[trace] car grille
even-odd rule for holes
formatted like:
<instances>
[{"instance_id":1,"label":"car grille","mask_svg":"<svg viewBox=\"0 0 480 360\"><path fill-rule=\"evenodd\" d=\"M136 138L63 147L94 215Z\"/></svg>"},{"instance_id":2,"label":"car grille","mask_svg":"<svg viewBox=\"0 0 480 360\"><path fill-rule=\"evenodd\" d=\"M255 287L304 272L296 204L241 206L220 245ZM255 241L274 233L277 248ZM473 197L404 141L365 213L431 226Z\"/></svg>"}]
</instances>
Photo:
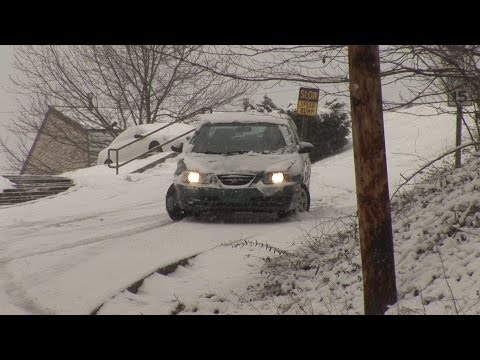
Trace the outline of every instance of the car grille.
<instances>
[{"instance_id":1,"label":"car grille","mask_svg":"<svg viewBox=\"0 0 480 360\"><path fill-rule=\"evenodd\" d=\"M232 186L239 186L248 184L254 179L255 175L249 174L229 174L227 175L219 175L217 176L220 181L225 185Z\"/></svg>"}]
</instances>

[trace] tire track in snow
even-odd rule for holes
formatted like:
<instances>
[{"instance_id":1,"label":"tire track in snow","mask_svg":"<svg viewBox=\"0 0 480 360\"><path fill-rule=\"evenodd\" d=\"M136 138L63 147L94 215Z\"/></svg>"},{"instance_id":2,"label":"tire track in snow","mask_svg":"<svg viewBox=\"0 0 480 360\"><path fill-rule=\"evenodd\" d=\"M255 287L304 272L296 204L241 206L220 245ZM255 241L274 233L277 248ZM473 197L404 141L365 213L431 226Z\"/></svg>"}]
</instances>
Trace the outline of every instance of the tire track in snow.
<instances>
[{"instance_id":1,"label":"tire track in snow","mask_svg":"<svg viewBox=\"0 0 480 360\"><path fill-rule=\"evenodd\" d=\"M14 256L4 258L0 258L0 265L4 265L12 261L33 256L48 254L60 251L88 245L95 243L99 243L110 240L113 242L125 237L162 227L174 224L172 220L168 219L159 223L155 222L147 224L143 226L132 229L131 227L132 223L124 225L131 229L127 231L124 230L116 232L112 232L104 235L91 237L86 238L75 242L75 243L57 246L46 250L26 253ZM158 216L154 215L153 218L158 219Z\"/></svg>"},{"instance_id":2,"label":"tire track in snow","mask_svg":"<svg viewBox=\"0 0 480 360\"><path fill-rule=\"evenodd\" d=\"M32 226L36 230L52 227L58 227L62 225L77 223L87 220L108 216L109 217L127 212L131 213L132 209L127 207L115 210L111 210L107 209L95 212L89 212L88 215L78 216L66 216L58 218L58 216L53 222L35 221L31 221L21 220L15 223L7 224L9 230L14 229L18 229L27 234L32 234ZM134 211L139 212L146 209L159 210L159 204L150 201L142 204L136 205Z\"/></svg>"},{"instance_id":3,"label":"tire track in snow","mask_svg":"<svg viewBox=\"0 0 480 360\"><path fill-rule=\"evenodd\" d=\"M14 266L5 268L13 279L10 288L10 295L16 298L16 302L22 302L26 309L35 310L35 313L75 314L83 313L88 314L105 302L137 281L146 277L160 267L165 267L180 259L209 251L218 246L224 246L226 240L237 238L238 234L230 229L224 229L220 232L225 240L220 244L211 240L197 242L195 237L188 236L184 237L181 227L165 232L154 232L138 237L139 247L127 240L115 245L113 254L110 250L90 253L84 250L78 254L71 254L67 257L54 257L55 265L48 257L36 259L34 265L20 258L20 263L13 263ZM123 263L121 258L128 261L146 255L145 249L150 253L142 267L135 266L136 260L131 264ZM189 243L187 251L174 251L169 255L160 249L176 249L180 239L184 243L183 247ZM264 235L266 229L258 229L241 237L249 239ZM195 232L196 235L210 231L210 226L203 227L201 223ZM112 256L118 259L121 268L108 266ZM86 293L81 289L86 285L80 285L79 281L88 283L92 293ZM109 276L122 268L122 276ZM157 238L162 241L169 240L162 245L158 246ZM162 228L169 228L169 224L179 224L169 221ZM18 269L25 269L21 275L16 273ZM168 236L168 233L174 234L178 233L178 237ZM149 251L150 245L146 244L157 244ZM48 267L42 271L41 266Z\"/></svg>"},{"instance_id":4,"label":"tire track in snow","mask_svg":"<svg viewBox=\"0 0 480 360\"><path fill-rule=\"evenodd\" d=\"M179 259L173 261L169 264L161 267L144 277L131 283L122 290L113 296L103 302L93 310L90 313L90 315L97 315L101 308L110 301L122 293L128 291L133 293L137 293L138 289L142 286L144 281L149 277L155 274L155 273L159 273L167 276L170 274L175 272L178 266L189 262L187 261L197 256L208 252L221 246L226 246L230 245L240 240L236 240L229 243L224 243L218 244L208 249L183 258ZM256 233L250 236L241 239L241 241L250 240L263 234Z\"/></svg>"},{"instance_id":5,"label":"tire track in snow","mask_svg":"<svg viewBox=\"0 0 480 360\"><path fill-rule=\"evenodd\" d=\"M89 245L103 243L109 241L116 243L119 239L131 236L131 235L174 224L169 218L159 222L157 215L150 217L156 220L141 227L131 228L131 223L124 225L130 228L130 230L126 231L124 230L99 236L85 238L72 244L67 244L48 249L41 251L22 253L8 257L4 257L0 259L1 282L3 282L5 291L4 293L8 298L8 303L12 304L28 313L37 314L53 314L53 311L48 311L36 304L27 291L21 286L16 285L9 273L7 267L10 262L40 255L46 255L57 252ZM50 274L54 274L69 269L72 265L70 259L66 259L68 260L42 271L37 272L30 276L24 276L22 280L28 283L30 282L35 283L41 279L48 278ZM145 217L141 218L145 221Z\"/></svg>"}]
</instances>

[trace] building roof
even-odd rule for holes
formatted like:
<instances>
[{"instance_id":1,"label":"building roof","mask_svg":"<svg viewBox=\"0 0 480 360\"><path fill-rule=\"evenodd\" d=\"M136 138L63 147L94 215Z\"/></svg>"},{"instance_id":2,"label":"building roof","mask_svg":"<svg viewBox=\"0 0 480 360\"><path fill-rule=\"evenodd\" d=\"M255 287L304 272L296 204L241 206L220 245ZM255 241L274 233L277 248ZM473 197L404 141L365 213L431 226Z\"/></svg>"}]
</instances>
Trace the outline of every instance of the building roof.
<instances>
[{"instance_id":1,"label":"building roof","mask_svg":"<svg viewBox=\"0 0 480 360\"><path fill-rule=\"evenodd\" d=\"M53 115L76 128L80 131L86 133L87 132L81 125L53 107L49 106L41 125L38 131L34 141L31 147L26 159L23 164L20 174L23 174L27 165L31 159L33 153L38 143L40 136L42 133L50 116Z\"/></svg>"}]
</instances>

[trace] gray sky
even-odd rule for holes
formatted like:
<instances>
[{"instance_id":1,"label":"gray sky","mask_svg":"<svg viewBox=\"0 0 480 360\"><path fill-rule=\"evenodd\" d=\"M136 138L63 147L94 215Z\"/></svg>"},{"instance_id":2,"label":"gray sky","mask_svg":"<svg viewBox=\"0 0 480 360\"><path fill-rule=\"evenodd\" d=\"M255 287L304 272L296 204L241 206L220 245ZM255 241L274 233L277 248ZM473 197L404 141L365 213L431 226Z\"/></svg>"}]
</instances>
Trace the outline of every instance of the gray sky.
<instances>
[{"instance_id":1,"label":"gray sky","mask_svg":"<svg viewBox=\"0 0 480 360\"><path fill-rule=\"evenodd\" d=\"M15 104L15 96L6 92L6 87L8 86L9 80L8 76L12 73L13 69L11 65L13 53L13 46L9 45L0 45L0 113L7 111L14 111L16 107Z\"/></svg>"},{"instance_id":2,"label":"gray sky","mask_svg":"<svg viewBox=\"0 0 480 360\"><path fill-rule=\"evenodd\" d=\"M9 75L12 71L11 62L11 58L13 51L13 46L7 45L0 45L0 134L5 134L4 126L7 125L14 114L9 112L14 112L16 109L16 97L5 90L9 83ZM5 173L4 169L5 159L4 155L0 152L0 175Z\"/></svg>"}]
</instances>

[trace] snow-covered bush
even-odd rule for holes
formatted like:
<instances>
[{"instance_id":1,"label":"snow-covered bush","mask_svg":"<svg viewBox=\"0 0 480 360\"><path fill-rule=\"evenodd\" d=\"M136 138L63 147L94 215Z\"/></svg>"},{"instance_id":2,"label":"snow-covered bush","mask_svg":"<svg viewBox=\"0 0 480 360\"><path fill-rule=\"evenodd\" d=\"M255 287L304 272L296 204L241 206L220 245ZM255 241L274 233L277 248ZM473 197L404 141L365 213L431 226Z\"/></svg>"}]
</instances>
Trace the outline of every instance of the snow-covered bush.
<instances>
[{"instance_id":1,"label":"snow-covered bush","mask_svg":"<svg viewBox=\"0 0 480 360\"><path fill-rule=\"evenodd\" d=\"M480 274L477 270L480 265L480 254L478 250L480 235L480 199L478 193L480 186L480 158L475 153L458 169L452 169L452 164L428 169L411 190L394 197L392 201L392 227L396 252L396 265L398 297L398 303L386 313L391 314L480 314L479 302L480 296L477 284L480 278Z\"/></svg>"},{"instance_id":2,"label":"snow-covered bush","mask_svg":"<svg viewBox=\"0 0 480 360\"><path fill-rule=\"evenodd\" d=\"M235 243L233 247L244 246L262 247L270 251L271 256L263 258L264 265L261 271L264 277L262 281L248 287L248 303L258 305L264 302L274 302L277 306L277 314L361 314L363 310L361 297L362 279L360 260L360 249L358 239L358 229L356 217L352 216L347 216L335 219L318 219L314 228L304 231L305 245L292 252L281 250L269 245L245 240ZM332 232L332 227L337 230Z\"/></svg>"}]
</instances>

